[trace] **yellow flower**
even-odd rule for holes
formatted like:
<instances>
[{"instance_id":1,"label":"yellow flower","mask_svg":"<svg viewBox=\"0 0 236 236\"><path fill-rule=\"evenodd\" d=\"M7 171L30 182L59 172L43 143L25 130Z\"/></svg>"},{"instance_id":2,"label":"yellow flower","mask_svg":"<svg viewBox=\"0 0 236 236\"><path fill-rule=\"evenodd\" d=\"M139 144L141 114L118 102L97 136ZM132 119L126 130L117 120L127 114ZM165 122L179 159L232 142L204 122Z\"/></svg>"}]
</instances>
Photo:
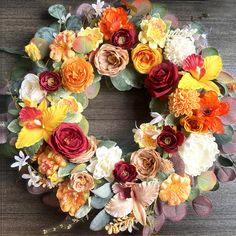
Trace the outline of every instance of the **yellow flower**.
<instances>
[{"instance_id":1,"label":"yellow flower","mask_svg":"<svg viewBox=\"0 0 236 236\"><path fill-rule=\"evenodd\" d=\"M140 26L141 26L142 31L139 34L139 41L143 43L144 44L149 43L149 46L152 48L156 48L159 46L162 48L164 48L167 37L169 30L170 26L167 22L166 24L159 16L157 17L148 17L143 19Z\"/></svg>"},{"instance_id":2,"label":"yellow flower","mask_svg":"<svg viewBox=\"0 0 236 236\"><path fill-rule=\"evenodd\" d=\"M19 149L33 145L43 139L47 141L49 137L53 132L56 127L61 123L62 123L66 116L68 108L67 106L61 106L57 105L49 107L48 108L46 100L43 100L38 107L25 107L21 110L20 115L20 123L23 127L20 132L18 136L16 144L16 148Z\"/></svg>"},{"instance_id":3,"label":"yellow flower","mask_svg":"<svg viewBox=\"0 0 236 236\"><path fill-rule=\"evenodd\" d=\"M191 189L190 183L190 179L187 175L184 177L182 177L175 173L173 173L164 181L162 183L160 187L160 191L159 196L161 201L167 202L169 205L174 206L179 205L187 200L189 196Z\"/></svg>"},{"instance_id":4,"label":"yellow flower","mask_svg":"<svg viewBox=\"0 0 236 236\"><path fill-rule=\"evenodd\" d=\"M42 58L41 55L40 50L38 48L34 43L30 42L29 44L25 46L25 51L27 54L31 59L31 60L36 61L42 60L40 59Z\"/></svg>"},{"instance_id":5,"label":"yellow flower","mask_svg":"<svg viewBox=\"0 0 236 236\"><path fill-rule=\"evenodd\" d=\"M144 74L148 74L153 67L161 63L163 58L162 54L162 50L160 48L156 49L154 49L150 48L147 44L143 44L139 43L132 51L132 60L135 68L139 73Z\"/></svg>"}]
</instances>

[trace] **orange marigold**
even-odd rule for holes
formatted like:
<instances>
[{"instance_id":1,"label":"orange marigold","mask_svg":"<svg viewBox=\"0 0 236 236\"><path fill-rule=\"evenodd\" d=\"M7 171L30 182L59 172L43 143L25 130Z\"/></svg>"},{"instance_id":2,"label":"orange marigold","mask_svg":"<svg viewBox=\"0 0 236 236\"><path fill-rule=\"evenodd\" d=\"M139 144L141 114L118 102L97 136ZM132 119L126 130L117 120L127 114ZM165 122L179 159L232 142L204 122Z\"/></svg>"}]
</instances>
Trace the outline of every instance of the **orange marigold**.
<instances>
[{"instance_id":1,"label":"orange marigold","mask_svg":"<svg viewBox=\"0 0 236 236\"><path fill-rule=\"evenodd\" d=\"M173 173L164 181L162 183L160 187L160 191L159 196L161 200L162 201L167 202L169 205L174 206L179 205L187 200L189 196L191 189L190 182L191 182L189 177L187 175L184 177L182 177L175 173Z\"/></svg>"},{"instance_id":2,"label":"orange marigold","mask_svg":"<svg viewBox=\"0 0 236 236\"><path fill-rule=\"evenodd\" d=\"M82 206L85 204L89 196L89 192L77 192L72 188L70 187L69 182L63 182L59 187L56 195L59 201L61 210L64 212L70 212L68 213L72 216L76 215L75 214L80 208Z\"/></svg>"},{"instance_id":3,"label":"orange marigold","mask_svg":"<svg viewBox=\"0 0 236 236\"><path fill-rule=\"evenodd\" d=\"M116 8L112 7L109 7L103 11L103 14L101 19L98 24L100 29L100 30L104 35L105 40L107 40L111 39L112 35L120 29L122 28L125 29L133 29L134 27L134 25L130 22L129 21L127 12L122 8L120 7Z\"/></svg>"},{"instance_id":4,"label":"orange marigold","mask_svg":"<svg viewBox=\"0 0 236 236\"><path fill-rule=\"evenodd\" d=\"M72 50L72 46L74 41L76 37L75 32L66 30L58 34L52 43L49 47L51 50L50 54L50 58L58 62L66 60L75 56L75 52Z\"/></svg>"},{"instance_id":5,"label":"orange marigold","mask_svg":"<svg viewBox=\"0 0 236 236\"><path fill-rule=\"evenodd\" d=\"M198 90L186 89L182 89L178 88L170 95L169 96L169 104L168 102L170 113L171 113L175 115L175 117L180 117L178 116L183 115L192 116L193 114L193 110L195 109L199 109L200 107L200 100L199 96L200 96L199 92L196 91Z\"/></svg>"}]
</instances>

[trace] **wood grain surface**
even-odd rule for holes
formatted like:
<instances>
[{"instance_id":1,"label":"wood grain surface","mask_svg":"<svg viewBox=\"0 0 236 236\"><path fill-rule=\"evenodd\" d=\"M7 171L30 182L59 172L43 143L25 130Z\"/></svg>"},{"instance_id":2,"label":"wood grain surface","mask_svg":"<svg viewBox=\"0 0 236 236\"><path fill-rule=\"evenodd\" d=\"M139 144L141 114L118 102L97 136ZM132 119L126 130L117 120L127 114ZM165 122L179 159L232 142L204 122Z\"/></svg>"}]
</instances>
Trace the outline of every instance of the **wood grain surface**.
<instances>
[{"instance_id":1,"label":"wood grain surface","mask_svg":"<svg viewBox=\"0 0 236 236\"><path fill-rule=\"evenodd\" d=\"M17 172L9 167L13 159L0 158L1 190L0 194L1 210L0 217L1 227L0 231L2 236L36 236L41 235L41 229L49 227L58 223L65 217L56 210L46 207L40 201L39 197L30 195L26 190L25 184L18 179ZM90 122L90 133L96 135L101 135L108 136L112 139L116 140L121 147L132 147L133 143L132 131L135 121L139 122L148 120L148 106L149 98L144 91L133 90L130 92L120 92L114 91L102 86L102 90L97 98L91 102L85 113ZM183 24L187 22L192 18L198 18L207 13L208 17L201 20L208 30L210 45L218 48L223 58L225 69L236 76L236 3L234 0L190 1L185 0L181 1L169 1L158 1L164 3L168 6L169 10L178 16ZM23 47L32 37L37 28L47 25L53 20L47 14L48 6L55 3L62 3L74 10L78 6L80 1L75 0L0 0L0 47ZM161 231L159 235L218 235L231 236L236 235L236 182L223 184L219 191L209 194L213 202L214 207L213 214L207 218L200 218L195 215L190 208L188 218L178 223L167 222ZM6 104L4 104L7 87L6 79L9 77L9 73L16 60L16 59L9 55L0 53L0 111L6 110ZM92 232L88 230L88 224L85 222L76 226L69 232L56 233L55 235L65 236L70 235L105 235L105 232ZM135 232L134 235L141 235L140 232Z\"/></svg>"}]
</instances>

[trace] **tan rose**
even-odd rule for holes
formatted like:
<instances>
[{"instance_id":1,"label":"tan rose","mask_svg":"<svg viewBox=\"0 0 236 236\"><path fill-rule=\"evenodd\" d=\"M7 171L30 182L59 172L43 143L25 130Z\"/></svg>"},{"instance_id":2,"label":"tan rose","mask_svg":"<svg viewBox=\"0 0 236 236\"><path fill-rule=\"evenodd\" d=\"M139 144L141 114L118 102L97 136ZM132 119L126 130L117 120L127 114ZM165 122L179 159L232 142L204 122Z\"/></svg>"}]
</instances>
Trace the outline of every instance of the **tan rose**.
<instances>
[{"instance_id":1,"label":"tan rose","mask_svg":"<svg viewBox=\"0 0 236 236\"><path fill-rule=\"evenodd\" d=\"M108 76L113 77L117 76L120 72L124 70L129 62L129 56L128 51L123 49L119 47L116 47L112 45L108 44L103 44L96 54L94 60L94 64L97 69L99 74Z\"/></svg>"},{"instance_id":2,"label":"tan rose","mask_svg":"<svg viewBox=\"0 0 236 236\"><path fill-rule=\"evenodd\" d=\"M70 162L78 164L79 163L84 163L90 161L91 159L94 155L96 151L97 147L97 141L95 137L93 136L89 137L88 138L90 146L90 148L85 152L80 155L76 158L70 159Z\"/></svg>"},{"instance_id":3,"label":"tan rose","mask_svg":"<svg viewBox=\"0 0 236 236\"><path fill-rule=\"evenodd\" d=\"M138 178L144 181L151 177L155 177L157 173L157 172L160 168L161 164L161 158L159 154L159 153L154 150L145 148L146 149L140 149L137 151L132 153L131 158L131 164L133 164L136 168L136 170L138 174Z\"/></svg>"},{"instance_id":4,"label":"tan rose","mask_svg":"<svg viewBox=\"0 0 236 236\"><path fill-rule=\"evenodd\" d=\"M76 172L71 174L70 181L70 185L75 191L80 192L85 192L90 190L94 188L95 185L93 177L91 175L84 171L85 172Z\"/></svg>"}]
</instances>

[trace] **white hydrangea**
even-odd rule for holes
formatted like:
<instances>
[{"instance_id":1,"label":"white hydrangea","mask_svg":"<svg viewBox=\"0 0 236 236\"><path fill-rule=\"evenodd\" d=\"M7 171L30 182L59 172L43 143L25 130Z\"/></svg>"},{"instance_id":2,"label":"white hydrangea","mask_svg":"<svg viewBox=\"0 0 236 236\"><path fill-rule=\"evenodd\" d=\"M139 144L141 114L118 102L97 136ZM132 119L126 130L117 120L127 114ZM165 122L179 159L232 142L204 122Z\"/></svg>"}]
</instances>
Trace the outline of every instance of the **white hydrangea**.
<instances>
[{"instance_id":1,"label":"white hydrangea","mask_svg":"<svg viewBox=\"0 0 236 236\"><path fill-rule=\"evenodd\" d=\"M209 133L205 134L199 134L191 133L187 139L184 143L179 149L179 154L185 164L185 170L187 174L193 176L197 176L201 174L203 172L208 170L213 164L216 159L217 155L218 154L219 154L218 146L213 135Z\"/></svg>"},{"instance_id":2,"label":"white hydrangea","mask_svg":"<svg viewBox=\"0 0 236 236\"><path fill-rule=\"evenodd\" d=\"M112 172L116 163L120 161L122 156L122 151L118 146L110 148L108 148L104 146L100 147L99 147L96 152L96 158L92 160L91 164L87 167L88 171L92 173L93 173L93 177L96 179L100 179L104 178L108 181L111 182L113 181L113 177Z\"/></svg>"},{"instance_id":3,"label":"white hydrangea","mask_svg":"<svg viewBox=\"0 0 236 236\"><path fill-rule=\"evenodd\" d=\"M167 59L178 66L182 67L183 61L190 55L196 53L195 41L193 35L194 35L196 31L195 30L181 29L183 30L177 29L175 30L170 32L167 39L166 44L164 51L164 55L165 59Z\"/></svg>"}]
</instances>

